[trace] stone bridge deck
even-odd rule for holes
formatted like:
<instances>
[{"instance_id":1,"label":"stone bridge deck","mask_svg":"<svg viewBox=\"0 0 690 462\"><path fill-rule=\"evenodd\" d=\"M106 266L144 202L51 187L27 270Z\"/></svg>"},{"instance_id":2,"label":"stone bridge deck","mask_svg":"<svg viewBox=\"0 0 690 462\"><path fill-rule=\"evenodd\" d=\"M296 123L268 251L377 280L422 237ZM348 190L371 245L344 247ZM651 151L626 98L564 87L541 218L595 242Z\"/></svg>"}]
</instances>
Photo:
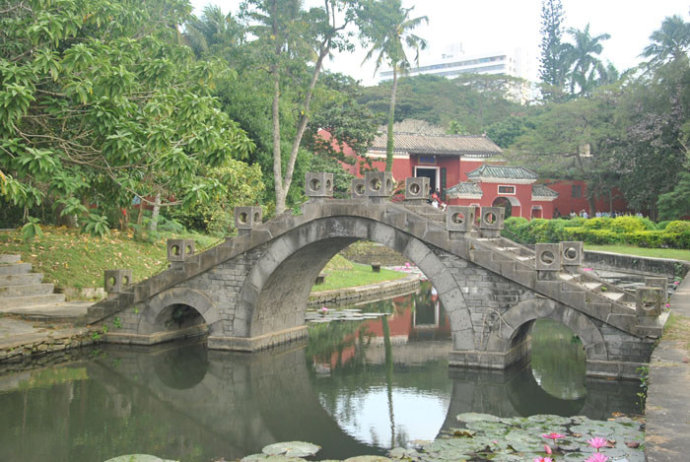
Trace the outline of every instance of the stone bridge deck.
<instances>
[{"instance_id":1,"label":"stone bridge deck","mask_svg":"<svg viewBox=\"0 0 690 462\"><path fill-rule=\"evenodd\" d=\"M195 254L192 241L169 242L170 269L132 287L126 284L129 274L121 272L105 274L110 298L91 308L87 322L109 324L117 317L118 329L110 329L106 341L147 344L208 332L208 348L254 351L305 336L304 312L311 285L323 267L335 254L356 240L369 240L389 246L416 264L433 283L450 318L454 346L450 361L455 365L502 368L522 359L529 351L529 330L534 319L551 318L568 325L581 340L587 354L587 371L591 375L637 378L636 368L648 361L654 340L660 336L665 318L661 313L664 280L649 280L648 285L633 295L599 279L581 267L583 255L582 243L537 244L535 252L500 236L503 208L482 208L477 227L473 208L450 206L445 214L424 204L414 194L414 182L408 182L407 201L401 204L386 201L386 191L373 187L375 180L387 185L387 177L367 177L363 194L354 184L352 200L332 200L318 186L328 183L328 177L320 176L318 183L308 176L306 184L316 186L300 215L284 214L262 224L260 208L248 207L235 210L239 235L205 252ZM184 307L193 308L197 320L175 323Z\"/></svg>"}]
</instances>

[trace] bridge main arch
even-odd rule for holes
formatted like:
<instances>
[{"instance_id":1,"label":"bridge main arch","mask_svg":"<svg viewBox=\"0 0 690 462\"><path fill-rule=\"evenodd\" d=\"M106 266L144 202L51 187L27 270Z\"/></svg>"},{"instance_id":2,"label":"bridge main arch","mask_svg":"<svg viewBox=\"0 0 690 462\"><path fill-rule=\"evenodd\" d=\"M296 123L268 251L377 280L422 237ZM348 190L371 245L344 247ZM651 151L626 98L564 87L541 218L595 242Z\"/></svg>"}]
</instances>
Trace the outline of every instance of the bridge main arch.
<instances>
[{"instance_id":1,"label":"bridge main arch","mask_svg":"<svg viewBox=\"0 0 690 462\"><path fill-rule=\"evenodd\" d=\"M235 336L262 341L268 335L284 332L288 335L297 335L295 330L304 330L304 314L309 294L316 277L333 256L355 241L366 240L382 244L400 253L420 268L437 290L440 298L449 315L453 334L454 347L458 349L474 349L474 333L469 310L464 295L445 262L429 246L405 231L390 225L366 218L354 216L337 216L315 220L294 229L273 240L248 274L241 290L233 324ZM210 345L215 339L209 338Z\"/></svg>"}]
</instances>

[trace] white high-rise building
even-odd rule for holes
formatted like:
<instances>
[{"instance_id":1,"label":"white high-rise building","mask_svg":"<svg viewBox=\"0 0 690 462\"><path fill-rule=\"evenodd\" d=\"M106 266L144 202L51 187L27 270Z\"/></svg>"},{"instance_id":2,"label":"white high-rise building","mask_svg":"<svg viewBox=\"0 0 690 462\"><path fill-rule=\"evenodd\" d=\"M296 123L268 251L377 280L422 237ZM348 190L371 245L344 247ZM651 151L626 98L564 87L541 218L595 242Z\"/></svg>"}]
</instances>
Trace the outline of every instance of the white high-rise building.
<instances>
[{"instance_id":1,"label":"white high-rise building","mask_svg":"<svg viewBox=\"0 0 690 462\"><path fill-rule=\"evenodd\" d=\"M531 95L529 80L531 76L527 65L528 61L520 49L516 49L512 53L504 52L487 53L470 55L463 52L462 45L457 44L442 54L440 59L424 61L420 59L420 67L413 67L407 72L407 76L428 75L442 76L450 79L458 77L464 74L483 74L496 75L501 74L524 79L525 83L516 85L510 92L510 96L515 100L522 103L528 102ZM379 81L384 82L392 79L393 71L388 69L379 73Z\"/></svg>"}]
</instances>

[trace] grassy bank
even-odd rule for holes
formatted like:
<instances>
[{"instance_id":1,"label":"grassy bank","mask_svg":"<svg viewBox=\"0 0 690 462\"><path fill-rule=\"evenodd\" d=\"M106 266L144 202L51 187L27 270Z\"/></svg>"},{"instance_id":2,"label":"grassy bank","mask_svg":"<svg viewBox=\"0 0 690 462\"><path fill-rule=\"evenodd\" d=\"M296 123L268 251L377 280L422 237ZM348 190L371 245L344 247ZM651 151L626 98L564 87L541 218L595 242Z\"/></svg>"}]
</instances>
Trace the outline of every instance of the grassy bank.
<instances>
[{"instance_id":1,"label":"grassy bank","mask_svg":"<svg viewBox=\"0 0 690 462\"><path fill-rule=\"evenodd\" d=\"M131 234L123 233L113 230L108 237L101 238L79 233L75 230L63 228L45 227L41 236L27 242L23 241L19 231L8 231L0 232L0 254L20 254L24 262L32 263L33 271L44 273L44 281L53 283L59 288L103 287L103 271L107 269L132 269L134 282L139 281L159 272L167 267L166 242L167 238L182 238L195 240L197 251L214 245L218 240L212 237L198 234L175 235L162 233L159 239L150 243L135 240Z\"/></svg>"},{"instance_id":2,"label":"grassy bank","mask_svg":"<svg viewBox=\"0 0 690 462\"><path fill-rule=\"evenodd\" d=\"M658 248L647 248L619 245L602 245L584 244L585 250L600 251L609 252L646 257L674 259L690 261L690 250L684 249Z\"/></svg>"},{"instance_id":3,"label":"grassy bank","mask_svg":"<svg viewBox=\"0 0 690 462\"><path fill-rule=\"evenodd\" d=\"M400 279L406 277L406 273L388 270L383 268L378 272L373 272L371 266L367 265L349 262L337 254L334 260L343 260L349 264L347 268L343 268L341 264L337 269L332 266L333 261L323 270L326 275L325 282L321 284L313 286L312 292L316 292L368 285L380 282Z\"/></svg>"},{"instance_id":4,"label":"grassy bank","mask_svg":"<svg viewBox=\"0 0 690 462\"><path fill-rule=\"evenodd\" d=\"M35 272L44 273L44 282L51 282L61 289L103 287L103 271L107 269L132 269L134 282L140 281L167 268L166 240L170 238L195 239L197 252L210 247L220 242L217 238L194 233L182 234L162 233L159 239L149 242L135 240L131 234L123 233L113 230L108 237L101 238L79 233L75 230L63 228L45 227L41 236L27 242L22 241L20 231L8 231L0 232L0 254L19 254L24 262L31 263ZM378 273L373 272L370 266L350 262L341 256L337 255L322 271L327 275L325 283L314 287L314 291L321 291L365 285L388 280L400 279L407 274L383 269Z\"/></svg>"}]
</instances>

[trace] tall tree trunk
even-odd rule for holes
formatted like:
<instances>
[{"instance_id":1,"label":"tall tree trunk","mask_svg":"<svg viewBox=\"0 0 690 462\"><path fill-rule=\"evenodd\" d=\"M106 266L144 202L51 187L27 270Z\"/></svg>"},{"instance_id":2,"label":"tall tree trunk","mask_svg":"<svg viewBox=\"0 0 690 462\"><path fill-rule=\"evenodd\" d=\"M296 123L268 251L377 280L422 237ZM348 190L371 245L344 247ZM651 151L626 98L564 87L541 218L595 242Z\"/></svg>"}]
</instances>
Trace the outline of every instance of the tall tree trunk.
<instances>
[{"instance_id":1,"label":"tall tree trunk","mask_svg":"<svg viewBox=\"0 0 690 462\"><path fill-rule=\"evenodd\" d=\"M155 194L154 202L152 212L151 220L149 224L149 233L156 233L158 221L160 210L161 201L161 197L160 193Z\"/></svg>"},{"instance_id":2,"label":"tall tree trunk","mask_svg":"<svg viewBox=\"0 0 690 462\"><path fill-rule=\"evenodd\" d=\"M276 214L280 214L285 211L287 191L284 188L282 173L281 139L280 128L279 112L280 90L279 76L276 69L274 76L274 91L272 107L273 137L273 163L274 183L276 202Z\"/></svg>"},{"instance_id":3,"label":"tall tree trunk","mask_svg":"<svg viewBox=\"0 0 690 462\"><path fill-rule=\"evenodd\" d=\"M394 139L393 131L395 110L397 87L397 65L393 65L393 81L389 111L387 134L386 157L386 163L385 172L392 172L393 161Z\"/></svg>"}]
</instances>

